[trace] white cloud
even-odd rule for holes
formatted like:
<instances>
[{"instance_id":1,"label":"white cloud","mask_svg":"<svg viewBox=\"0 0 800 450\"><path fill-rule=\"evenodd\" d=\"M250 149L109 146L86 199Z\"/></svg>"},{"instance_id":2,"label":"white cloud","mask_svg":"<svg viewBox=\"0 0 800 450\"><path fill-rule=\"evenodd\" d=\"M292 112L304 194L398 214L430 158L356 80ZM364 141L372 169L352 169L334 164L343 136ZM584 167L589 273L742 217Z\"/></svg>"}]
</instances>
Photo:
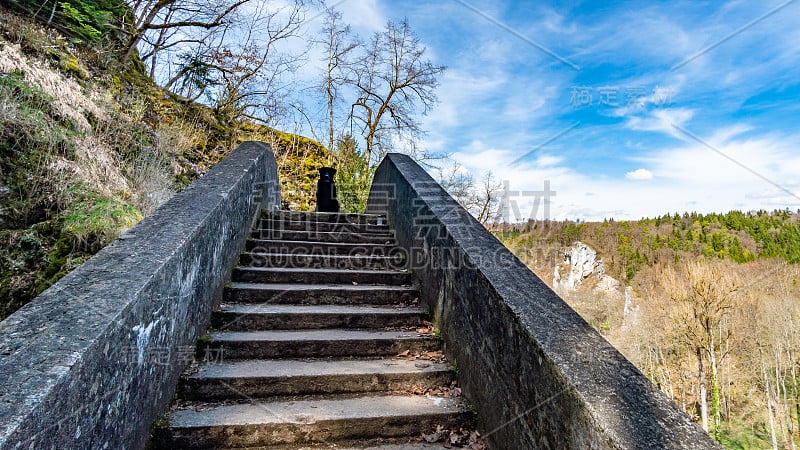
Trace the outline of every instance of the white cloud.
<instances>
[{"instance_id":1,"label":"white cloud","mask_svg":"<svg viewBox=\"0 0 800 450\"><path fill-rule=\"evenodd\" d=\"M625 178L630 180L643 181L649 180L653 179L653 173L645 168L640 168L634 171L628 172L625 174Z\"/></svg>"},{"instance_id":2,"label":"white cloud","mask_svg":"<svg viewBox=\"0 0 800 450\"><path fill-rule=\"evenodd\" d=\"M648 91L644 88L648 95L634 96L628 98L619 98L626 105L615 109L610 114L615 117L623 117L646 111L649 108L662 108L673 103L675 98L679 91L677 85L662 87L658 85ZM625 84L625 89L632 89L639 87L647 86L649 81L642 81L630 80ZM618 92L620 96L629 94L628 92ZM633 92L631 94L635 94L639 92Z\"/></svg>"},{"instance_id":3,"label":"white cloud","mask_svg":"<svg viewBox=\"0 0 800 450\"><path fill-rule=\"evenodd\" d=\"M337 9L341 11L343 16L344 22L352 25L353 30L360 34L364 33L363 37L368 38L371 33L382 30L385 27L388 17L382 12L377 0L345 0L335 4Z\"/></svg>"},{"instance_id":4,"label":"white cloud","mask_svg":"<svg viewBox=\"0 0 800 450\"><path fill-rule=\"evenodd\" d=\"M633 116L628 118L626 125L629 129L640 131L651 131L664 133L680 139L686 139L685 135L675 128L676 126L683 128L687 122L691 120L694 114L694 110L687 108L664 108L654 110L649 112L644 116Z\"/></svg>"},{"instance_id":5,"label":"white cloud","mask_svg":"<svg viewBox=\"0 0 800 450\"><path fill-rule=\"evenodd\" d=\"M537 158L534 164L537 166L541 167L554 166L559 164L563 162L564 158L562 157L550 155L542 155Z\"/></svg>"},{"instance_id":6,"label":"white cloud","mask_svg":"<svg viewBox=\"0 0 800 450\"><path fill-rule=\"evenodd\" d=\"M499 180L508 180L511 191L529 191L542 190L544 181L550 181L552 190L557 193L551 202L551 219L565 219L601 220L612 217L620 220L659 216L666 213L690 211L706 212L725 212L735 209L743 210L800 208L800 200L775 185L800 195L800 157L795 156L800 145L800 135L747 137L739 133L748 127L732 126L713 132L707 141L714 142L714 148L742 164L737 164L696 141L688 141L635 159L647 165L627 173L625 178L615 178L602 173L581 173L570 167L570 161L560 156L542 155L530 163L511 165L517 154L512 150L488 146L480 141L474 141L452 156L474 174L491 170ZM522 216L516 220L524 220L534 212L529 198L516 198ZM645 181L631 190L631 181ZM758 173L774 185L752 172ZM537 213L541 219L541 206Z\"/></svg>"},{"instance_id":7,"label":"white cloud","mask_svg":"<svg viewBox=\"0 0 800 450\"><path fill-rule=\"evenodd\" d=\"M440 102L428 115L425 121L426 126L432 129L437 129L456 126L463 123L462 115L470 116L475 114L478 105L486 101L502 88L506 80L505 74L499 73L475 74L455 69L447 69L441 78L441 83L436 92ZM466 91L470 95L465 95Z\"/></svg>"}]
</instances>

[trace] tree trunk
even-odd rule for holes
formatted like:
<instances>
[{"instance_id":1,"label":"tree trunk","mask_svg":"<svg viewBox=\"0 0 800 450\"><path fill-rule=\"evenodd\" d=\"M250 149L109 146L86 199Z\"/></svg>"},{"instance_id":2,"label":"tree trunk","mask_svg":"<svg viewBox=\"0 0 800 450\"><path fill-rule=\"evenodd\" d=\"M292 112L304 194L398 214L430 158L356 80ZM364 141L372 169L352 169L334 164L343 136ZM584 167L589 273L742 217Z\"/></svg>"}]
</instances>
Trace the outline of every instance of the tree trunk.
<instances>
[{"instance_id":1,"label":"tree trunk","mask_svg":"<svg viewBox=\"0 0 800 450\"><path fill-rule=\"evenodd\" d=\"M795 431L800 430L800 383L798 383L797 370L797 364L793 353L790 347L789 352L789 358L791 366L791 374L792 386L794 386L793 393L793 400L795 407L795 418L797 423L795 428L794 422L791 428L792 432L792 441L794 446L794 437ZM791 418L791 411L790 413L790 420Z\"/></svg>"},{"instance_id":2,"label":"tree trunk","mask_svg":"<svg viewBox=\"0 0 800 450\"><path fill-rule=\"evenodd\" d=\"M703 364L702 349L696 346L695 353L698 365L699 398L701 410L701 425L704 431L709 432L709 421L707 391L707 387L705 377L705 372Z\"/></svg>"},{"instance_id":3,"label":"tree trunk","mask_svg":"<svg viewBox=\"0 0 800 450\"><path fill-rule=\"evenodd\" d=\"M711 370L711 411L713 418L713 423L714 427L713 432L714 437L718 439L721 425L720 385L719 387L717 360L714 346L713 329L709 335L709 355Z\"/></svg>"},{"instance_id":4,"label":"tree trunk","mask_svg":"<svg viewBox=\"0 0 800 450\"><path fill-rule=\"evenodd\" d=\"M764 383L764 388L767 406L770 429L770 433L773 450L778 450L778 446L773 413L773 408L768 376L765 364L763 351L760 340L760 337L757 341L760 359L762 375Z\"/></svg>"},{"instance_id":5,"label":"tree trunk","mask_svg":"<svg viewBox=\"0 0 800 450\"><path fill-rule=\"evenodd\" d=\"M333 100L334 102L332 87L333 82L331 72L331 65L329 62L328 66L327 89L327 94L329 126L329 151L332 155L334 143L334 109ZM329 156L329 166L331 161Z\"/></svg>"},{"instance_id":6,"label":"tree trunk","mask_svg":"<svg viewBox=\"0 0 800 450\"><path fill-rule=\"evenodd\" d=\"M374 131L370 130L366 137L365 142L366 140L366 145L364 157L365 162L369 166L371 159L372 152L373 146L374 135Z\"/></svg>"},{"instance_id":7,"label":"tree trunk","mask_svg":"<svg viewBox=\"0 0 800 450\"><path fill-rule=\"evenodd\" d=\"M59 2L56 0L54 0L53 8L51 10L47 23L48 27L50 25L53 19L56 12L57 8Z\"/></svg>"},{"instance_id":8,"label":"tree trunk","mask_svg":"<svg viewBox=\"0 0 800 450\"><path fill-rule=\"evenodd\" d=\"M776 385L776 390L775 394L776 402L780 402L780 428L784 437L784 448L795 450L793 432L792 411L788 395L787 382L787 376L783 362L782 342L775 351L776 365L775 363Z\"/></svg>"},{"instance_id":9,"label":"tree trunk","mask_svg":"<svg viewBox=\"0 0 800 450\"><path fill-rule=\"evenodd\" d=\"M675 397L675 394L671 371L668 363L663 353L661 346L657 346L657 350L658 360L663 368L664 374L668 384L668 392L670 396L674 401Z\"/></svg>"},{"instance_id":10,"label":"tree trunk","mask_svg":"<svg viewBox=\"0 0 800 450\"><path fill-rule=\"evenodd\" d=\"M767 403L768 414L770 429L770 433L772 445L774 450L779 450L778 447L777 439L774 420L773 407L772 403L771 394L769 387L768 377L765 369L764 372L765 392Z\"/></svg>"}]
</instances>

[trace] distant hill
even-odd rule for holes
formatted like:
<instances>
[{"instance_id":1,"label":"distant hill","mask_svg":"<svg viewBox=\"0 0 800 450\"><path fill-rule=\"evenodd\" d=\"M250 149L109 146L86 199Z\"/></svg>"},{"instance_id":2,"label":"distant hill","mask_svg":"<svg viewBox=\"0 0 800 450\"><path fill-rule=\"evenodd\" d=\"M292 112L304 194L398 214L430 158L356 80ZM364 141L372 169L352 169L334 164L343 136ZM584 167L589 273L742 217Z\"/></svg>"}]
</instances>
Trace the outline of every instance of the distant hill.
<instances>
[{"instance_id":1,"label":"distant hill","mask_svg":"<svg viewBox=\"0 0 800 450\"><path fill-rule=\"evenodd\" d=\"M637 221L571 222L537 222L493 227L493 233L555 291L655 383L707 429L724 446L731 449L796 448L800 441L800 278L800 214L787 211L761 211L746 213L736 211L723 214L675 214Z\"/></svg>"},{"instance_id":2,"label":"distant hill","mask_svg":"<svg viewBox=\"0 0 800 450\"><path fill-rule=\"evenodd\" d=\"M642 268L699 256L730 260L740 263L776 257L791 263L800 263L800 212L781 210L769 212L764 210L753 212L732 211L725 214L674 213L655 218L632 221L577 222L569 221L532 222L514 225L499 225L492 228L493 233L524 260L537 268L552 267L552 255L560 248L568 246L577 241L586 242L606 258L606 271L619 280L631 281ZM547 262L541 258L546 254L551 257Z\"/></svg>"}]
</instances>

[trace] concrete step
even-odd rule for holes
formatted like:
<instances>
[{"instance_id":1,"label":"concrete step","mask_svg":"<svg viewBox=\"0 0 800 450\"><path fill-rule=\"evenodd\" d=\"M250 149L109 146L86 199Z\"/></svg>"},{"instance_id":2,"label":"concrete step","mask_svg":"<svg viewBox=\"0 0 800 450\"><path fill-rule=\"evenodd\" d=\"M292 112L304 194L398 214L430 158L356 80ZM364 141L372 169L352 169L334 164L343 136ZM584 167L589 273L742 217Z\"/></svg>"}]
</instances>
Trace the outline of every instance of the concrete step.
<instances>
[{"instance_id":1,"label":"concrete step","mask_svg":"<svg viewBox=\"0 0 800 450\"><path fill-rule=\"evenodd\" d=\"M360 256L338 255L300 254L260 253L245 252L240 255L239 263L241 266L258 267L309 268L365 269L390 269L399 270L404 269L407 258L404 251L398 248L391 256Z\"/></svg>"},{"instance_id":2,"label":"concrete step","mask_svg":"<svg viewBox=\"0 0 800 450\"><path fill-rule=\"evenodd\" d=\"M332 442L338 440L407 437L418 436L422 432L438 425L457 426L466 418L468 412L461 401L455 399L400 395L289 401L256 401L246 404L222 405L205 405L172 411L167 427L155 429L153 444L156 449L185 449L235 447L248 447Z\"/></svg>"},{"instance_id":3,"label":"concrete step","mask_svg":"<svg viewBox=\"0 0 800 450\"><path fill-rule=\"evenodd\" d=\"M259 240L261 239L249 239L246 244L245 251L255 253L305 254L334 255L340 255L363 256L369 255L376 256L384 256L391 255L394 246L382 244L325 242L313 241Z\"/></svg>"},{"instance_id":4,"label":"concrete step","mask_svg":"<svg viewBox=\"0 0 800 450\"><path fill-rule=\"evenodd\" d=\"M299 283L322 284L349 284L356 283L360 285L374 284L397 285L411 285L413 281L410 272L403 270L369 270L347 269L319 269L297 268L242 267L235 267L231 280L238 282L263 283Z\"/></svg>"},{"instance_id":5,"label":"concrete step","mask_svg":"<svg viewBox=\"0 0 800 450\"><path fill-rule=\"evenodd\" d=\"M261 219L256 228L268 229L321 232L341 232L372 233L385 234L390 232L389 226L385 224L381 225L366 223L353 223L345 221L340 222L324 221L302 221Z\"/></svg>"},{"instance_id":6,"label":"concrete step","mask_svg":"<svg viewBox=\"0 0 800 450\"><path fill-rule=\"evenodd\" d=\"M306 221L325 222L340 223L344 222L358 224L386 225L387 221L385 215L367 214L343 213L323 213L313 212L291 211L282 210L274 212L262 211L260 218L273 220L296 221Z\"/></svg>"},{"instance_id":7,"label":"concrete step","mask_svg":"<svg viewBox=\"0 0 800 450\"><path fill-rule=\"evenodd\" d=\"M357 450L438 450L458 448L452 445L445 447L444 442L431 444L425 443L420 435L413 437L391 438L359 439L357 440L338 440L334 442L298 444L287 444L264 446L249 446L245 448L248 450ZM241 447L216 447L221 450L245 450Z\"/></svg>"},{"instance_id":8,"label":"concrete step","mask_svg":"<svg viewBox=\"0 0 800 450\"><path fill-rule=\"evenodd\" d=\"M337 242L344 243L370 243L391 245L395 245L396 241L393 232L385 233L366 233L307 231L286 230L278 229L266 229L256 228L251 232L252 239L303 241Z\"/></svg>"},{"instance_id":9,"label":"concrete step","mask_svg":"<svg viewBox=\"0 0 800 450\"><path fill-rule=\"evenodd\" d=\"M180 398L187 400L205 401L230 399L237 400L275 396L315 395L395 391L418 389L425 389L448 385L453 379L452 367L448 364L417 361L383 359L369 360L253 360L203 365L198 372L182 379L180 387Z\"/></svg>"},{"instance_id":10,"label":"concrete step","mask_svg":"<svg viewBox=\"0 0 800 450\"><path fill-rule=\"evenodd\" d=\"M223 297L225 302L230 303L301 304L371 304L376 305L399 304L410 304L418 298L418 292L415 288L406 286L334 284L319 285L305 284L271 284L232 282L225 287Z\"/></svg>"},{"instance_id":11,"label":"concrete step","mask_svg":"<svg viewBox=\"0 0 800 450\"><path fill-rule=\"evenodd\" d=\"M444 442L431 444L425 443L420 435L414 437L392 438L361 439L357 440L338 440L334 442L303 444L285 444L273 446L246 447L251 450L328 450L332 449L339 450L441 450L447 448L458 448L451 445L445 447ZM232 448L228 447L227 450L243 450L240 448Z\"/></svg>"},{"instance_id":12,"label":"concrete step","mask_svg":"<svg viewBox=\"0 0 800 450\"><path fill-rule=\"evenodd\" d=\"M365 306L316 305L223 304L211 314L211 327L216 330L227 331L273 330L342 328L347 329L371 329L420 325L426 314L421 308L405 307L401 308Z\"/></svg>"},{"instance_id":13,"label":"concrete step","mask_svg":"<svg viewBox=\"0 0 800 450\"><path fill-rule=\"evenodd\" d=\"M248 359L354 357L360 358L392 356L407 350L412 352L435 351L440 347L440 339L429 335L421 335L413 331L333 330L314 330L286 331L282 330L235 332L212 332L208 338L200 341L197 348L198 357L213 362Z\"/></svg>"}]
</instances>

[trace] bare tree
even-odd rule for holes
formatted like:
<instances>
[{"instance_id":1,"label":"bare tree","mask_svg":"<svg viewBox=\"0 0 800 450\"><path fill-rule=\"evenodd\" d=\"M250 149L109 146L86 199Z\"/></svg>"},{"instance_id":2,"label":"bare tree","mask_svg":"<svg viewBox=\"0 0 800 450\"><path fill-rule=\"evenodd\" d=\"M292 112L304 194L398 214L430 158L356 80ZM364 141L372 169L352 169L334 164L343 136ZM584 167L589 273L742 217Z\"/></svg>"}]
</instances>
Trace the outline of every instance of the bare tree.
<instances>
[{"instance_id":1,"label":"bare tree","mask_svg":"<svg viewBox=\"0 0 800 450\"><path fill-rule=\"evenodd\" d=\"M496 179L491 171L486 171L483 177L478 195L477 212L476 217L479 222L485 225L491 222L496 222L500 219L500 205L501 199L500 194L503 189L503 184Z\"/></svg>"},{"instance_id":2,"label":"bare tree","mask_svg":"<svg viewBox=\"0 0 800 450\"><path fill-rule=\"evenodd\" d=\"M374 35L363 56L354 67L352 81L358 96L351 108L351 120L360 125L364 134L366 145L364 157L369 162L377 149L387 146L389 137L402 137L415 138L424 132L414 116L418 113L425 115L437 101L435 89L438 85L437 76L445 70L445 66L439 66L424 58L426 49L411 30L406 19L398 24L388 22L385 30Z\"/></svg>"},{"instance_id":3,"label":"bare tree","mask_svg":"<svg viewBox=\"0 0 800 450\"><path fill-rule=\"evenodd\" d=\"M476 218L481 224L486 225L498 219L500 200L500 193L504 186L497 181L492 172L488 171L484 173L479 184L475 182L474 176L456 161L452 161L449 166L435 168L436 177L440 184L456 201Z\"/></svg>"},{"instance_id":4,"label":"bare tree","mask_svg":"<svg viewBox=\"0 0 800 450\"><path fill-rule=\"evenodd\" d=\"M298 32L303 20L303 3L296 1L281 9L269 9L265 3L260 4L258 13L253 16L245 37L237 49L225 48L213 54L212 59L220 76L221 86L215 97L215 108L219 111L231 111L233 117L244 117L249 119L268 123L276 116L284 113L282 99L286 95L289 81L283 77L295 71L303 56L280 51L277 44L299 36Z\"/></svg>"},{"instance_id":5,"label":"bare tree","mask_svg":"<svg viewBox=\"0 0 800 450\"><path fill-rule=\"evenodd\" d=\"M209 31L223 25L238 8L254 0L213 0L209 1L195 0L128 0L128 4L132 11L132 22L123 22L122 30L128 37L123 49L123 60L129 60L138 44L143 41L149 46L143 59L154 58L162 49L192 42L201 42L205 37L195 35L192 31L201 30Z\"/></svg>"},{"instance_id":6,"label":"bare tree","mask_svg":"<svg viewBox=\"0 0 800 450\"><path fill-rule=\"evenodd\" d=\"M268 2L254 2L246 17L240 17L215 29L215 34L190 50L179 55L180 63L177 70L164 84L165 88L193 100L202 98L213 106L219 118L229 122L243 118L269 124L277 117L286 115L287 97L292 83L287 76L295 71L304 56L283 50L282 45L293 38L299 38L299 31L304 19L304 2L297 0L276 8Z\"/></svg>"},{"instance_id":7,"label":"bare tree","mask_svg":"<svg viewBox=\"0 0 800 450\"><path fill-rule=\"evenodd\" d=\"M325 78L323 86L326 96L326 100L328 124L328 148L332 155L334 149L335 133L335 105L339 100L339 94L341 87L347 82L347 71L351 64L349 58L359 46L358 41L351 38L351 27L342 23L342 13L328 7L325 12L325 17L322 32L322 39L316 42L324 46L324 61L326 65Z\"/></svg>"},{"instance_id":8,"label":"bare tree","mask_svg":"<svg viewBox=\"0 0 800 450\"><path fill-rule=\"evenodd\" d=\"M473 176L461 165L456 161L450 161L449 166L439 166L434 168L435 173L435 177L441 186L463 207L468 210L474 207L475 188L475 181Z\"/></svg>"},{"instance_id":9,"label":"bare tree","mask_svg":"<svg viewBox=\"0 0 800 450\"><path fill-rule=\"evenodd\" d=\"M701 411L701 424L705 431L709 431L709 419L713 419L715 435L719 432L721 421L720 388L720 369L729 353L729 347L724 344L731 338L733 330L728 319L738 300L737 291L739 286L731 274L731 270L720 263L702 262L692 262L685 265L685 276L681 277L673 271L666 271L665 284L671 298L676 304L673 313L674 324L681 340L695 358ZM711 391L709 396L708 388L710 380ZM711 401L709 415L709 397Z\"/></svg>"},{"instance_id":10,"label":"bare tree","mask_svg":"<svg viewBox=\"0 0 800 450\"><path fill-rule=\"evenodd\" d=\"M761 293L747 292L752 299L749 309L748 320L755 325L752 333L755 337L758 359L753 365L760 368L761 382L765 400L772 448L796 449L797 428L800 423L800 381L797 374L800 369L800 355L796 354L800 346L800 306L795 295L798 271L794 265L770 268L768 273L772 275Z\"/></svg>"}]
</instances>

